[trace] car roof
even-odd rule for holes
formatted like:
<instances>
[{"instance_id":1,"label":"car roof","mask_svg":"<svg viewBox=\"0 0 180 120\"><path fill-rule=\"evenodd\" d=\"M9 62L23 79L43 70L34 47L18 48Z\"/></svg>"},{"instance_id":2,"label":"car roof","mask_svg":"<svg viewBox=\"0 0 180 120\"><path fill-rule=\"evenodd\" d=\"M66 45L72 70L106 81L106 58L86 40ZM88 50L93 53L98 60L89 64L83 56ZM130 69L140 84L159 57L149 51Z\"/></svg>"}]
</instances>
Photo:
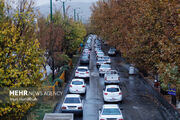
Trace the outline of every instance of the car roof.
<instances>
[{"instance_id":1,"label":"car roof","mask_svg":"<svg viewBox=\"0 0 180 120\"><path fill-rule=\"evenodd\" d=\"M116 104L105 104L104 103L103 108L118 108L120 107Z\"/></svg>"},{"instance_id":2,"label":"car roof","mask_svg":"<svg viewBox=\"0 0 180 120\"><path fill-rule=\"evenodd\" d=\"M69 97L80 97L80 95L78 94L68 94L67 93L66 98Z\"/></svg>"},{"instance_id":3,"label":"car roof","mask_svg":"<svg viewBox=\"0 0 180 120\"><path fill-rule=\"evenodd\" d=\"M81 68L88 69L88 67L86 66L79 66L78 69Z\"/></svg>"},{"instance_id":4,"label":"car roof","mask_svg":"<svg viewBox=\"0 0 180 120\"><path fill-rule=\"evenodd\" d=\"M119 88L119 86L117 85L106 85L106 88L113 88L111 87Z\"/></svg>"},{"instance_id":5,"label":"car roof","mask_svg":"<svg viewBox=\"0 0 180 120\"><path fill-rule=\"evenodd\" d=\"M72 81L80 81L84 82L84 79L72 79Z\"/></svg>"},{"instance_id":6,"label":"car roof","mask_svg":"<svg viewBox=\"0 0 180 120\"><path fill-rule=\"evenodd\" d=\"M108 66L112 67L108 64L101 64L101 66L105 65Z\"/></svg>"},{"instance_id":7,"label":"car roof","mask_svg":"<svg viewBox=\"0 0 180 120\"><path fill-rule=\"evenodd\" d=\"M111 70L107 71L107 73L113 72L117 72L117 70Z\"/></svg>"}]
</instances>

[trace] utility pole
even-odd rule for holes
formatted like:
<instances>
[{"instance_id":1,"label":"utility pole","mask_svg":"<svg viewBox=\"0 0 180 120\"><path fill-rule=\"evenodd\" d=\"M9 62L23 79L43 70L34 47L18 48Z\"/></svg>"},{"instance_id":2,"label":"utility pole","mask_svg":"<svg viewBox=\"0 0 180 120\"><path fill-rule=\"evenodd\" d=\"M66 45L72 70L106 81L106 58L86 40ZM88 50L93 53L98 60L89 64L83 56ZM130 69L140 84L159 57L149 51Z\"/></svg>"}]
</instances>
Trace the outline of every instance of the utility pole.
<instances>
[{"instance_id":1,"label":"utility pole","mask_svg":"<svg viewBox=\"0 0 180 120\"><path fill-rule=\"evenodd\" d=\"M53 17L52 4L52 0L50 0L50 42L51 40L50 44L50 48L49 55L52 59L51 58L52 64L52 68L51 66L52 72L52 81L54 81L55 77L55 66L53 54L53 41L54 43L52 36L53 38L52 34L53 36Z\"/></svg>"},{"instance_id":2,"label":"utility pole","mask_svg":"<svg viewBox=\"0 0 180 120\"><path fill-rule=\"evenodd\" d=\"M74 9L74 21L76 21L76 9Z\"/></svg>"},{"instance_id":3,"label":"utility pole","mask_svg":"<svg viewBox=\"0 0 180 120\"><path fill-rule=\"evenodd\" d=\"M77 19L79 22L79 13L77 13Z\"/></svg>"},{"instance_id":4,"label":"utility pole","mask_svg":"<svg viewBox=\"0 0 180 120\"><path fill-rule=\"evenodd\" d=\"M52 14L52 0L50 0L50 17L51 23L53 18L52 16L53 12Z\"/></svg>"},{"instance_id":5,"label":"utility pole","mask_svg":"<svg viewBox=\"0 0 180 120\"><path fill-rule=\"evenodd\" d=\"M65 20L66 14L65 5L65 1L61 2L63 3L63 8L64 18Z\"/></svg>"}]
</instances>

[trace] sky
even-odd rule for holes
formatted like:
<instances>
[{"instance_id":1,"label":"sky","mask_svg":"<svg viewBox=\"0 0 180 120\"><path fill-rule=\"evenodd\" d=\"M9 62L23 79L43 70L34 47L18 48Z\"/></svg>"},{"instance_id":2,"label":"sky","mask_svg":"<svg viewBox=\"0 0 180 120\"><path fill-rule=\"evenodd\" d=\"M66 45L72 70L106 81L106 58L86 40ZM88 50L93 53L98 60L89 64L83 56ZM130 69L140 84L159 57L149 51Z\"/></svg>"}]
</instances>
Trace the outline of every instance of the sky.
<instances>
[{"instance_id":1,"label":"sky","mask_svg":"<svg viewBox=\"0 0 180 120\"><path fill-rule=\"evenodd\" d=\"M40 6L40 5L49 4L50 2L50 0L35 0L37 1L37 5ZM68 0L66 1L77 2L95 2L99 0ZM53 0L53 2L56 2L56 0Z\"/></svg>"},{"instance_id":2,"label":"sky","mask_svg":"<svg viewBox=\"0 0 180 120\"><path fill-rule=\"evenodd\" d=\"M66 7L69 6L70 6L70 9L68 10L69 12L68 11L69 16L74 16L73 13L73 9L75 8L79 8L81 9L76 11L78 12L79 10L79 17L80 15L81 19L85 19L82 21L88 21L89 17L91 16L91 12L90 7L94 1L95 2L99 0L64 0L67 1L65 5ZM40 10L40 11L42 14L47 16L49 14L49 10L50 0L34 0L36 1L36 5ZM62 12L62 2L61 4L60 0L58 0L58 3L56 0L52 0L53 2L53 8L55 9L57 6Z\"/></svg>"}]
</instances>

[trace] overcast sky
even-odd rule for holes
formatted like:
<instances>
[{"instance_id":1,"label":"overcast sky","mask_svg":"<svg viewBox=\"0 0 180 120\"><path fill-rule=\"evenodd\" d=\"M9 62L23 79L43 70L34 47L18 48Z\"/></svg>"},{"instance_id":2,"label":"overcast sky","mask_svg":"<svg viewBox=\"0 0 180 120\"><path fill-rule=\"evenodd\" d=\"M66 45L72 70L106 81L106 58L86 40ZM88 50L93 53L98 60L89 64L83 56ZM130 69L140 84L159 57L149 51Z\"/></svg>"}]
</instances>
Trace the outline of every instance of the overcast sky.
<instances>
[{"instance_id":1,"label":"overcast sky","mask_svg":"<svg viewBox=\"0 0 180 120\"><path fill-rule=\"evenodd\" d=\"M50 0L34 0L37 1L37 5L40 6L40 5L49 4L50 2ZM95 2L99 0L67 0L67 1L71 2L69 1L74 2ZM53 0L54 3L56 0Z\"/></svg>"}]
</instances>

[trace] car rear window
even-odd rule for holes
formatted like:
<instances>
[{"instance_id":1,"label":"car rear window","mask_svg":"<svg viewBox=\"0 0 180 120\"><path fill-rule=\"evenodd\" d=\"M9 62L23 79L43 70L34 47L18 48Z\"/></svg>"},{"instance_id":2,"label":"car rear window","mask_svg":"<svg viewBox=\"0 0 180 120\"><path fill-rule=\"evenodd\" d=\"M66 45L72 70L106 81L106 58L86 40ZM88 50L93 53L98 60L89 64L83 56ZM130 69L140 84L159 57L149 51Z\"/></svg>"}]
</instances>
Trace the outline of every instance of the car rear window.
<instances>
[{"instance_id":1,"label":"car rear window","mask_svg":"<svg viewBox=\"0 0 180 120\"><path fill-rule=\"evenodd\" d=\"M81 72L86 72L87 70L88 69L79 68L78 71Z\"/></svg>"},{"instance_id":2,"label":"car rear window","mask_svg":"<svg viewBox=\"0 0 180 120\"><path fill-rule=\"evenodd\" d=\"M96 55L104 55L104 53L99 53Z\"/></svg>"},{"instance_id":3,"label":"car rear window","mask_svg":"<svg viewBox=\"0 0 180 120\"><path fill-rule=\"evenodd\" d=\"M64 103L80 103L80 99L75 97L69 97L65 99Z\"/></svg>"},{"instance_id":4,"label":"car rear window","mask_svg":"<svg viewBox=\"0 0 180 120\"><path fill-rule=\"evenodd\" d=\"M117 74L117 71L109 71L105 74Z\"/></svg>"},{"instance_id":5,"label":"car rear window","mask_svg":"<svg viewBox=\"0 0 180 120\"><path fill-rule=\"evenodd\" d=\"M101 67L106 68L110 68L110 65L106 64L102 64L104 65L101 65Z\"/></svg>"},{"instance_id":6,"label":"car rear window","mask_svg":"<svg viewBox=\"0 0 180 120\"><path fill-rule=\"evenodd\" d=\"M107 92L119 92L119 88L107 88Z\"/></svg>"},{"instance_id":7,"label":"car rear window","mask_svg":"<svg viewBox=\"0 0 180 120\"><path fill-rule=\"evenodd\" d=\"M72 81L72 84L75 85L82 85L84 83L81 81Z\"/></svg>"},{"instance_id":8,"label":"car rear window","mask_svg":"<svg viewBox=\"0 0 180 120\"><path fill-rule=\"evenodd\" d=\"M99 59L98 62L104 62L106 60L102 59Z\"/></svg>"},{"instance_id":9,"label":"car rear window","mask_svg":"<svg viewBox=\"0 0 180 120\"><path fill-rule=\"evenodd\" d=\"M88 59L88 56L82 56L82 59Z\"/></svg>"},{"instance_id":10,"label":"car rear window","mask_svg":"<svg viewBox=\"0 0 180 120\"><path fill-rule=\"evenodd\" d=\"M115 108L106 108L104 109L103 110L102 115L121 115L121 113L119 109Z\"/></svg>"}]
</instances>

